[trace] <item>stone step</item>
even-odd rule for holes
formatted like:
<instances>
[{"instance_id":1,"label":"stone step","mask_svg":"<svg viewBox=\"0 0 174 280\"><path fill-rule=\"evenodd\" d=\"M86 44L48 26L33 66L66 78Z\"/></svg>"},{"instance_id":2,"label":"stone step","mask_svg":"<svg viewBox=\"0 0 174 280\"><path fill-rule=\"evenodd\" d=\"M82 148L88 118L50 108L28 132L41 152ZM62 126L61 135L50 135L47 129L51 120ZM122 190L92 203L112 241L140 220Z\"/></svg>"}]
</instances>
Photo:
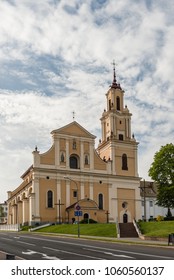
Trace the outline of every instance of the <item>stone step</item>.
<instances>
[{"instance_id":1,"label":"stone step","mask_svg":"<svg viewBox=\"0 0 174 280\"><path fill-rule=\"evenodd\" d=\"M120 237L138 237L138 234L133 224L134 223L119 223L120 233Z\"/></svg>"}]
</instances>

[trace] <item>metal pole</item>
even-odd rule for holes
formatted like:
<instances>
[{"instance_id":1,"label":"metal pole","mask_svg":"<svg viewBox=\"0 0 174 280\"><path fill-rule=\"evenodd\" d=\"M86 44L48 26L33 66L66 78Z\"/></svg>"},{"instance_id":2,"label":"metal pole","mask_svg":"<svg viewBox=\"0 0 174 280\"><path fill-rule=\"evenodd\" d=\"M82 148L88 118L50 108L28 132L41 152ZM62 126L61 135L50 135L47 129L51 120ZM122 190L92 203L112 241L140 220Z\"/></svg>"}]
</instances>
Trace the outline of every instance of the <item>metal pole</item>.
<instances>
[{"instance_id":1,"label":"metal pole","mask_svg":"<svg viewBox=\"0 0 174 280\"><path fill-rule=\"evenodd\" d=\"M73 182L74 184L75 182L77 193L77 205L79 200L78 198L79 196L79 191L77 182L69 177L68 176L64 176L64 178L68 180ZM78 216L78 239L80 236L80 229L79 218L79 214Z\"/></svg>"},{"instance_id":2,"label":"metal pole","mask_svg":"<svg viewBox=\"0 0 174 280\"><path fill-rule=\"evenodd\" d=\"M144 180L144 219L146 222L146 197L145 188L146 190L145 183L145 178Z\"/></svg>"}]
</instances>

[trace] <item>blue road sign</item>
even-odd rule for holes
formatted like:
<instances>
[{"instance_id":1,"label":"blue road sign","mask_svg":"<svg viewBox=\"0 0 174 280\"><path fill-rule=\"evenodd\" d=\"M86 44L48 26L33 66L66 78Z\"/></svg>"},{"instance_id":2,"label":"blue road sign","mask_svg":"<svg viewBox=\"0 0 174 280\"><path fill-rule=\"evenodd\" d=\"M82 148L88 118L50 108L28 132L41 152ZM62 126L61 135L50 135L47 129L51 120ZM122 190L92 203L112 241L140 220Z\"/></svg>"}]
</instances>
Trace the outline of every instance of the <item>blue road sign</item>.
<instances>
[{"instance_id":1,"label":"blue road sign","mask_svg":"<svg viewBox=\"0 0 174 280\"><path fill-rule=\"evenodd\" d=\"M74 215L77 216L82 216L83 215L82 211L74 211Z\"/></svg>"}]
</instances>

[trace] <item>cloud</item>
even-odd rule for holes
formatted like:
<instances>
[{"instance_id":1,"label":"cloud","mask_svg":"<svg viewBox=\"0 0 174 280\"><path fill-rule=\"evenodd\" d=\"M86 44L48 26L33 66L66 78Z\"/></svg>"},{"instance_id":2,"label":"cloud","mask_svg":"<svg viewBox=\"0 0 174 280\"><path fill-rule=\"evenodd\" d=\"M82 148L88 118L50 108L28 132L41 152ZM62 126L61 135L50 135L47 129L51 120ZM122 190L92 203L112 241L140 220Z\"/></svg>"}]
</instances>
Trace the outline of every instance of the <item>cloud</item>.
<instances>
[{"instance_id":1,"label":"cloud","mask_svg":"<svg viewBox=\"0 0 174 280\"><path fill-rule=\"evenodd\" d=\"M0 35L0 130L1 155L0 160L2 192L3 194L1 200L6 199L6 191L15 187L19 182L19 177L32 162L32 151L36 144L43 153L51 146L50 132L72 121L72 111L76 112L76 120L89 131L97 136L96 144L101 135L100 126L100 118L106 105L106 99L105 95L112 80L112 60L116 61L117 78L125 92L125 101L132 115L132 131L139 142L139 175L146 178L154 154L161 146L173 141L173 125L174 121L173 108L174 101L173 94L174 90L173 71L174 53L173 55L174 35L173 13L174 3L170 0L165 3L161 0L157 1L105 0L72 1L66 0L59 1L55 0L25 0L0 1L1 18Z\"/></svg>"}]
</instances>

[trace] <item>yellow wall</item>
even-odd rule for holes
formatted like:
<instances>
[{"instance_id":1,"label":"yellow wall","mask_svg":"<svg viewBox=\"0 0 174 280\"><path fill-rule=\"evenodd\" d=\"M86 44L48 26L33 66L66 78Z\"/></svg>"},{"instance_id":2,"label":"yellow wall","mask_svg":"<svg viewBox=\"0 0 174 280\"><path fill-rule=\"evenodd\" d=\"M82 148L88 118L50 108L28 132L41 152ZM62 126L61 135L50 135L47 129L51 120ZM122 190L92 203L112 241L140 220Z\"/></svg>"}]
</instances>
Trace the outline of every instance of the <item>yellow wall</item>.
<instances>
[{"instance_id":1,"label":"yellow wall","mask_svg":"<svg viewBox=\"0 0 174 280\"><path fill-rule=\"evenodd\" d=\"M40 156L40 163L43 164L50 165L54 165L55 163L55 146L53 145L49 151L41 155Z\"/></svg>"},{"instance_id":2,"label":"yellow wall","mask_svg":"<svg viewBox=\"0 0 174 280\"><path fill-rule=\"evenodd\" d=\"M133 189L119 188L117 189L118 205L118 213L128 211L131 213L131 218L134 219L135 217L135 190ZM127 202L127 207L125 210L122 206L123 202Z\"/></svg>"},{"instance_id":3,"label":"yellow wall","mask_svg":"<svg viewBox=\"0 0 174 280\"><path fill-rule=\"evenodd\" d=\"M46 180L48 179L40 179L39 182L39 187L40 207L40 212L41 222L46 221L56 221L56 208L57 206L55 205L56 201L57 193L56 184L56 180L52 179ZM47 193L50 189L53 193L53 208L48 208L47 205Z\"/></svg>"}]
</instances>

